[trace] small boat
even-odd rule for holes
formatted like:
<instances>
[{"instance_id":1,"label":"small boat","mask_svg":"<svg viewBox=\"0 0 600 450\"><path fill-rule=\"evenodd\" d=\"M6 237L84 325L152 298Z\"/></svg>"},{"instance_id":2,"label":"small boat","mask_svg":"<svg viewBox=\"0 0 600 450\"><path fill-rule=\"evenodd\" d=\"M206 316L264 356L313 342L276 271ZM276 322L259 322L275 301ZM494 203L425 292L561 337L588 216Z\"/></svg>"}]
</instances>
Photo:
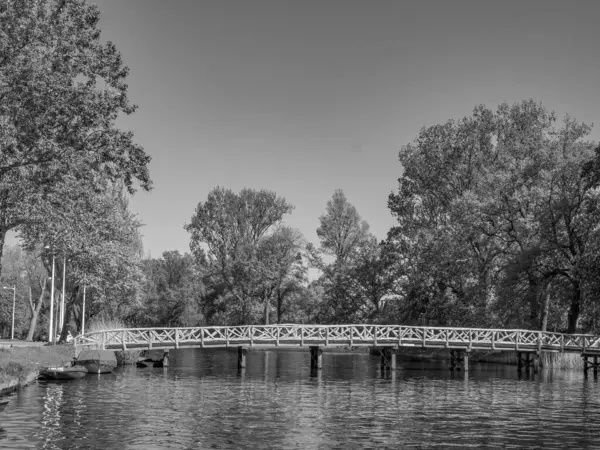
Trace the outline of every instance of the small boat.
<instances>
[{"instance_id":1,"label":"small boat","mask_svg":"<svg viewBox=\"0 0 600 450\"><path fill-rule=\"evenodd\" d=\"M114 351L102 350L83 350L78 356L74 363L76 365L85 367L88 373L100 374L112 372L117 366L117 360Z\"/></svg>"},{"instance_id":2,"label":"small boat","mask_svg":"<svg viewBox=\"0 0 600 450\"><path fill-rule=\"evenodd\" d=\"M63 366L61 367L46 367L40 371L40 377L52 379L57 379L61 380L70 379L82 378L87 374L87 370L83 367L79 366Z\"/></svg>"},{"instance_id":3,"label":"small boat","mask_svg":"<svg viewBox=\"0 0 600 450\"><path fill-rule=\"evenodd\" d=\"M8 404L8 401L1 401L0 404L0 412L4 411L4 410Z\"/></svg>"}]
</instances>

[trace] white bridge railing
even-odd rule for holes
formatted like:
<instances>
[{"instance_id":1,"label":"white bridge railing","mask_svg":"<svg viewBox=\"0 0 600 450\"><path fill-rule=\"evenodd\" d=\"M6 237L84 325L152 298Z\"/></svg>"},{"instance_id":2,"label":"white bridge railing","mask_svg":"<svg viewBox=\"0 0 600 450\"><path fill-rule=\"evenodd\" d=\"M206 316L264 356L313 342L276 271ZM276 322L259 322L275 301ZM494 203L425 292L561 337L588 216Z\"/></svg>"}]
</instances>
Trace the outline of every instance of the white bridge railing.
<instances>
[{"instance_id":1,"label":"white bridge railing","mask_svg":"<svg viewBox=\"0 0 600 450\"><path fill-rule=\"evenodd\" d=\"M567 334L526 330L404 326L396 325L251 325L247 326L175 328L136 328L114 329L88 333L76 337L75 344L78 348L94 348L122 350L183 348L189 347L269 346L386 346L509 351L507 350L573 352L600 351L600 336L577 334Z\"/></svg>"}]
</instances>

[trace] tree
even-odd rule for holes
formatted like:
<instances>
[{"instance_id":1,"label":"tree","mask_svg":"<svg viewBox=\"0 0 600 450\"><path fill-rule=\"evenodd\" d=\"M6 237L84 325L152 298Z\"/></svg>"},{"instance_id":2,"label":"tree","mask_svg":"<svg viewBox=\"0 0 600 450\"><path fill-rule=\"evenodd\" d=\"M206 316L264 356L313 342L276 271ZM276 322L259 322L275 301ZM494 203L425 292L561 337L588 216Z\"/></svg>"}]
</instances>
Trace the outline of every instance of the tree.
<instances>
[{"instance_id":1,"label":"tree","mask_svg":"<svg viewBox=\"0 0 600 450\"><path fill-rule=\"evenodd\" d=\"M201 268L195 262L192 256L187 253L183 255L176 251L165 251L161 258L143 260L142 265L144 276L144 286L142 296L141 307L132 311L127 321L138 326L150 326L154 327L163 326L195 326L205 321L201 310L201 299L204 289L200 272Z\"/></svg>"},{"instance_id":2,"label":"tree","mask_svg":"<svg viewBox=\"0 0 600 450\"><path fill-rule=\"evenodd\" d=\"M53 257L56 261L56 291L62 291L63 268L66 267L65 311L65 324L80 330L83 287L86 286L88 313L93 315L102 313L110 319L125 316L140 303L139 293L142 276L139 264L143 250L139 231L140 223L128 209L128 203L120 185L106 186L104 192L93 195L85 190L80 197L66 198L62 210L47 208L45 212L47 219L45 224L32 223L22 226L19 235L26 249L34 249L41 241L43 250L42 257L46 270L50 273ZM77 216L63 213L63 211L77 211ZM66 338L68 329L64 326L62 338ZM72 190L79 192L77 186L73 184Z\"/></svg>"},{"instance_id":3,"label":"tree","mask_svg":"<svg viewBox=\"0 0 600 450\"><path fill-rule=\"evenodd\" d=\"M133 194L136 180L146 191L152 187L148 171L149 156L134 142L132 133L118 129L114 123L120 113L131 114L137 108L129 102L125 80L128 70L115 46L111 42L101 43L98 25L100 14L97 6L78 0L9 0L0 4L0 150L0 253L8 230L44 220L42 210L50 206L60 210L62 203L57 191L65 192L64 185L76 181L96 193L105 188L107 179L112 183L121 182Z\"/></svg>"},{"instance_id":4,"label":"tree","mask_svg":"<svg viewBox=\"0 0 600 450\"><path fill-rule=\"evenodd\" d=\"M272 228L281 222L284 215L290 213L294 207L271 191L263 190L258 191L245 188L238 194L218 186L210 192L206 202L199 202L191 222L184 227L190 234L190 248L198 262L206 260L207 272L207 286L223 286L221 293L214 299L229 295L228 305L224 309L228 310L229 321L242 324L256 321L260 315L259 306L254 297L260 282L256 268L257 255L259 244Z\"/></svg>"},{"instance_id":5,"label":"tree","mask_svg":"<svg viewBox=\"0 0 600 450\"><path fill-rule=\"evenodd\" d=\"M269 314L272 300L275 300L277 316L277 323L281 323L281 318L284 312L285 302L288 297L299 289L305 280L306 268L302 263L303 237L298 231L285 226L280 226L271 234L262 238L258 243L255 261L253 265L253 277L256 281L257 297L262 297L264 304L264 323L269 325Z\"/></svg>"},{"instance_id":6,"label":"tree","mask_svg":"<svg viewBox=\"0 0 600 450\"><path fill-rule=\"evenodd\" d=\"M321 271L319 282L324 291L320 320L327 322L348 322L373 320L378 316L380 299L389 292L391 280L388 275L387 264L375 237L368 232L368 223L362 220L355 207L349 203L341 190L336 190L327 205L325 214L320 217L320 225L317 231L321 244L319 249L308 246L311 264ZM332 257L333 261L328 263L326 259Z\"/></svg>"},{"instance_id":7,"label":"tree","mask_svg":"<svg viewBox=\"0 0 600 450\"><path fill-rule=\"evenodd\" d=\"M458 310L461 324L492 325L502 321L508 326L546 327L550 303L544 291L552 284L565 282L571 285L571 301L564 321L569 332L575 331L582 303L583 284L581 261L585 259L598 215L597 204L583 175L584 164L591 159L592 145L583 140L590 128L567 117L560 128L555 127L556 117L537 102L526 101L510 106L502 103L495 113L482 106L475 108L472 117L422 129L415 141L401 148L399 156L404 168L397 194L390 195L389 206L399 223L389 232L388 241L398 254L398 273L402 273L405 300L418 298L416 306L427 312L424 319L446 321ZM426 305L437 304L437 320Z\"/></svg>"},{"instance_id":8,"label":"tree","mask_svg":"<svg viewBox=\"0 0 600 450\"><path fill-rule=\"evenodd\" d=\"M355 207L348 202L346 197L342 190L336 190L326 206L326 213L319 218L320 225L317 231L321 246L321 251L326 254L334 256L337 264L343 264L349 256L361 242L367 239L369 226L367 222L362 220Z\"/></svg>"}]
</instances>

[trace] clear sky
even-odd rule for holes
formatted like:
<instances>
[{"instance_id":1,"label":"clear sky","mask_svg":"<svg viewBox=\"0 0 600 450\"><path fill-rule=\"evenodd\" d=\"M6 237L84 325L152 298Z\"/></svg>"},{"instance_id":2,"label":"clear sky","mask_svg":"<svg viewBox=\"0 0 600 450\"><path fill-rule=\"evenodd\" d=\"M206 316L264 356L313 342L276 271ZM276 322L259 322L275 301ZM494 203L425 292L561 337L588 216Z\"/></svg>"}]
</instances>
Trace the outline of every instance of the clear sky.
<instances>
[{"instance_id":1,"label":"clear sky","mask_svg":"<svg viewBox=\"0 0 600 450\"><path fill-rule=\"evenodd\" d=\"M600 1L508 1L260 0L161 1L141 0L96 0L101 12L102 39L114 41L131 70L128 80L131 101L139 105L139 111L119 123L132 131L153 159L150 168L155 187L152 193L138 193L129 204L142 222L145 248L156 258L166 250L189 251L189 236L182 228L213 187L219 185L238 191L243 187L272 189L296 207L285 222L301 231L309 242L317 243L318 219L336 188L342 189L380 240L393 224L386 202L403 170L396 157L400 147L415 138L420 128L469 114L477 103L494 108L503 101L515 102L533 97L562 116L566 112L587 124L600 121ZM591 136L599 140L600 122Z\"/></svg>"}]
</instances>

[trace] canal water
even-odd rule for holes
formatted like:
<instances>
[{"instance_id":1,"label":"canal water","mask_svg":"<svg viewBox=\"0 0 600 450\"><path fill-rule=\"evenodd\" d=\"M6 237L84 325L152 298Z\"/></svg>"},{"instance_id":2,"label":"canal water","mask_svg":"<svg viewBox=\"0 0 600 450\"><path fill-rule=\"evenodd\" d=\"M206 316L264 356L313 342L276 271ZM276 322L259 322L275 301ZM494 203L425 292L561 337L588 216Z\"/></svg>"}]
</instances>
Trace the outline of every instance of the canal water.
<instances>
[{"instance_id":1,"label":"canal water","mask_svg":"<svg viewBox=\"0 0 600 450\"><path fill-rule=\"evenodd\" d=\"M438 448L600 448L600 384L591 376L587 378L577 371L559 371L519 376L515 366L475 364L468 373L451 374L447 362L415 362L400 360L396 373L380 373L378 357L365 354L323 354L323 370L316 376L311 376L308 352L250 352L247 357L247 368L239 375L237 371L237 353L225 350L186 349L172 352L169 368L119 368L115 374L97 375L65 382L38 382L8 397L9 405L0 416L0 449L221 449Z\"/></svg>"}]
</instances>

